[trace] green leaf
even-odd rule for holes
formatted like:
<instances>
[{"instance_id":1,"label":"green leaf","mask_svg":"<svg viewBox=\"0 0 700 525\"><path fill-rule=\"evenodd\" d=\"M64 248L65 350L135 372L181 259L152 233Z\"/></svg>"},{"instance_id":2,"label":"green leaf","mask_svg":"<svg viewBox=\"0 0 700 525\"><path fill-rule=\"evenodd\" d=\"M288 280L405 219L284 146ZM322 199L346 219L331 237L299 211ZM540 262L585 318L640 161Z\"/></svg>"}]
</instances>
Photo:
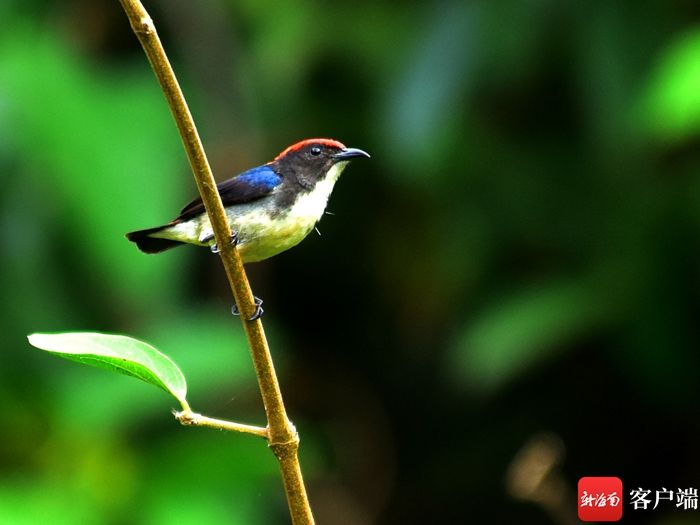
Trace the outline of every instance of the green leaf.
<instances>
[{"instance_id":1,"label":"green leaf","mask_svg":"<svg viewBox=\"0 0 700 525\"><path fill-rule=\"evenodd\" d=\"M190 409L186 400L187 385L183 374L171 359L147 343L126 336L88 332L76 332L72 333L44 334L39 333L28 336L29 343L40 349L54 353L63 358L129 375L161 388L175 397L186 411Z\"/></svg>"}]
</instances>

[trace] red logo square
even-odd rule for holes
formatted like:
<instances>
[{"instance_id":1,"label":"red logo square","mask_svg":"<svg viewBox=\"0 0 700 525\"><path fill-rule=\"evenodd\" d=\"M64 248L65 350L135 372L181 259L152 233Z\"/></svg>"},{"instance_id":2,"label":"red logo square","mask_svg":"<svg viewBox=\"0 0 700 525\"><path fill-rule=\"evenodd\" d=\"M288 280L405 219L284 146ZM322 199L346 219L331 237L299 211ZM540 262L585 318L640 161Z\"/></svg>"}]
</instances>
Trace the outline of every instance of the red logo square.
<instances>
[{"instance_id":1,"label":"red logo square","mask_svg":"<svg viewBox=\"0 0 700 525\"><path fill-rule=\"evenodd\" d=\"M581 477L578 483L578 518L584 522L612 522L621 520L623 512L623 487L621 479L617 477Z\"/></svg>"}]
</instances>

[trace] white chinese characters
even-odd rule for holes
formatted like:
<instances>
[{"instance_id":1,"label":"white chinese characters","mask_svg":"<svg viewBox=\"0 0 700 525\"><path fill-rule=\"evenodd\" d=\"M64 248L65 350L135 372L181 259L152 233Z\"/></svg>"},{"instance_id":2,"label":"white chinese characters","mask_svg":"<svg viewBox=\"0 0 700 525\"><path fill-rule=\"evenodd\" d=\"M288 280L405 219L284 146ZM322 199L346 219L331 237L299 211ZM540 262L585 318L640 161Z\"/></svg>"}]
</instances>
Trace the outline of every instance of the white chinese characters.
<instances>
[{"instance_id":1,"label":"white chinese characters","mask_svg":"<svg viewBox=\"0 0 700 525\"><path fill-rule=\"evenodd\" d=\"M640 510L655 509L664 502L674 503L676 507L686 510L697 510L698 506L698 492L696 488L677 489L675 492L662 487L661 490L655 490L652 498L652 491L640 487L630 491L630 503L634 510Z\"/></svg>"}]
</instances>

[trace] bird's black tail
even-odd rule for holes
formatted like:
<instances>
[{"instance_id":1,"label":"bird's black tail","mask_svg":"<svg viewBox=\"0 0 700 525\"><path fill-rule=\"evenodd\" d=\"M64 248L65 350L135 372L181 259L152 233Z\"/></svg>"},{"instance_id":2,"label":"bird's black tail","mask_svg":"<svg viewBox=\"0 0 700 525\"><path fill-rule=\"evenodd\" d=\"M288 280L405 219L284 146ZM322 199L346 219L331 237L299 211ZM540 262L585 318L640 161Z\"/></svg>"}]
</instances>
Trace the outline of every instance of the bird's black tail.
<instances>
[{"instance_id":1,"label":"bird's black tail","mask_svg":"<svg viewBox=\"0 0 700 525\"><path fill-rule=\"evenodd\" d=\"M159 253L184 243L174 240L151 237L152 234L159 232L171 226L172 224L126 233L127 239L135 243L140 250L145 253L152 254Z\"/></svg>"}]
</instances>

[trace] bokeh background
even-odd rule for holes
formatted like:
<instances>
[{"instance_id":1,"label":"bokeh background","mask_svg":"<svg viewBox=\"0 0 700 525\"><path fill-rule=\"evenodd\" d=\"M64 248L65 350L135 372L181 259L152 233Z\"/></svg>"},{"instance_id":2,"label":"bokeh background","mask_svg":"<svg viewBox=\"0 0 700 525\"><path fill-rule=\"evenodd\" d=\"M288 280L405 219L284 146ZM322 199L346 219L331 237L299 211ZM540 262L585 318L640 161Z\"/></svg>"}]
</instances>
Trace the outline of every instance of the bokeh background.
<instances>
[{"instance_id":1,"label":"bokeh background","mask_svg":"<svg viewBox=\"0 0 700 525\"><path fill-rule=\"evenodd\" d=\"M372 160L354 162L340 180L319 230L293 251L248 267L254 291L266 301L265 321L291 416L302 436L301 459L319 524L432 523L575 524L575 487L580 476L617 475L627 489L700 488L699 430L700 198L700 4L692 0L616 1L499 0L493 1L376 2L164 0L147 2L184 88L218 180L263 162L302 137L328 136L371 152ZM220 262L206 250L187 247L147 257L124 239L124 232L169 221L196 192L177 134L157 83L117 1L0 1L0 291L2 299L0 369L0 524L281 524L288 519L275 459L255 437L179 427L169 412L175 401L139 381L54 358L28 346L25 335L37 331L92 330L123 333L149 341L175 359L189 378L192 408L209 415L262 425L263 412L241 326L228 314L231 300ZM626 494L625 523L676 525L700 523L700 513L663 503L656 510L632 511Z\"/></svg>"}]
</instances>

